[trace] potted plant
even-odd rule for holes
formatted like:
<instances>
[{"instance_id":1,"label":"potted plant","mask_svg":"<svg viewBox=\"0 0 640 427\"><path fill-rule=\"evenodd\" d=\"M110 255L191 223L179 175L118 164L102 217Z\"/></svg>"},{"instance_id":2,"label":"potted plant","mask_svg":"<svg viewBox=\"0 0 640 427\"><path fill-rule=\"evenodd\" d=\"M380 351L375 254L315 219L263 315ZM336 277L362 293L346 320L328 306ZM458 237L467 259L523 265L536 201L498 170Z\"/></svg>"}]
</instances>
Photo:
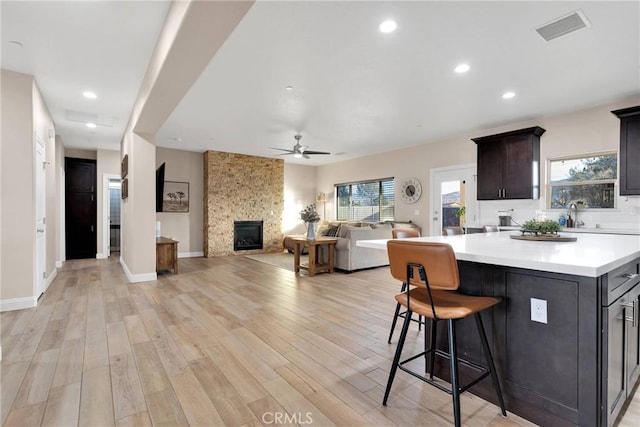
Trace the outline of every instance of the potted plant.
<instances>
[{"instance_id":1,"label":"potted plant","mask_svg":"<svg viewBox=\"0 0 640 427\"><path fill-rule=\"evenodd\" d=\"M314 202L303 209L300 213L300 218L304 221L307 228L307 232L306 236L307 240L315 240L315 225L320 219L320 217L316 210L316 206Z\"/></svg>"},{"instance_id":2,"label":"potted plant","mask_svg":"<svg viewBox=\"0 0 640 427\"><path fill-rule=\"evenodd\" d=\"M466 212L466 207L464 206L459 209L459 210L455 212L456 217L459 219L459 226L464 229L464 223L465 225L464 216Z\"/></svg>"},{"instance_id":3,"label":"potted plant","mask_svg":"<svg viewBox=\"0 0 640 427\"><path fill-rule=\"evenodd\" d=\"M533 219L525 222L522 226L522 234L531 233L535 235L550 235L557 234L561 227L559 223L555 221L546 219L540 220Z\"/></svg>"}]
</instances>

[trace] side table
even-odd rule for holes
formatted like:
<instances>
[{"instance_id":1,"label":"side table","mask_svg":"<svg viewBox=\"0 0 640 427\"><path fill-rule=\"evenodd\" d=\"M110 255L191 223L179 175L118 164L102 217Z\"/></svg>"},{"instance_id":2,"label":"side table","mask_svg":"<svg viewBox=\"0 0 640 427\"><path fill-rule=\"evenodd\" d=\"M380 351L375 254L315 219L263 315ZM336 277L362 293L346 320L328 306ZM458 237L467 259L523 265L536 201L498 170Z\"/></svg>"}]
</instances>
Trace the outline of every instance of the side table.
<instances>
[{"instance_id":1,"label":"side table","mask_svg":"<svg viewBox=\"0 0 640 427\"><path fill-rule=\"evenodd\" d=\"M337 242L337 238L319 237L314 240L308 240L303 237L294 237L292 240L294 244L294 269L295 273L299 273L300 269L308 270L309 276L312 276L319 272L325 271L330 273L334 273L334 257L335 247ZM323 246L324 244L327 248L328 252L328 260L326 264L318 259L319 254L318 247ZM307 265L300 264L300 255L304 246L308 246L309 260Z\"/></svg>"},{"instance_id":2,"label":"side table","mask_svg":"<svg viewBox=\"0 0 640 427\"><path fill-rule=\"evenodd\" d=\"M156 237L156 271L169 269L173 269L174 274L178 274L178 249L177 247L179 242L165 237Z\"/></svg>"}]
</instances>

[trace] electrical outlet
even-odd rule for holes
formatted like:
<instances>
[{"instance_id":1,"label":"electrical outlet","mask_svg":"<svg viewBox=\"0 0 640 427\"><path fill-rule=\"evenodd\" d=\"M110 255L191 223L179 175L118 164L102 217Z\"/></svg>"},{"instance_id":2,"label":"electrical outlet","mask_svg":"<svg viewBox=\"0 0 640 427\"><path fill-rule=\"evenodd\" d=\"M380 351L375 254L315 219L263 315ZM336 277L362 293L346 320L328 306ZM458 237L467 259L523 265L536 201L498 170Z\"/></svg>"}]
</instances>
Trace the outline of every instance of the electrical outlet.
<instances>
[{"instance_id":1,"label":"electrical outlet","mask_svg":"<svg viewBox=\"0 0 640 427\"><path fill-rule=\"evenodd\" d=\"M416 209L415 211L414 209L414 214L415 216L419 216L419 214L420 214L418 209Z\"/></svg>"},{"instance_id":2,"label":"electrical outlet","mask_svg":"<svg viewBox=\"0 0 640 427\"><path fill-rule=\"evenodd\" d=\"M531 320L537 322L547 324L547 302L548 301L534 298L531 298Z\"/></svg>"}]
</instances>

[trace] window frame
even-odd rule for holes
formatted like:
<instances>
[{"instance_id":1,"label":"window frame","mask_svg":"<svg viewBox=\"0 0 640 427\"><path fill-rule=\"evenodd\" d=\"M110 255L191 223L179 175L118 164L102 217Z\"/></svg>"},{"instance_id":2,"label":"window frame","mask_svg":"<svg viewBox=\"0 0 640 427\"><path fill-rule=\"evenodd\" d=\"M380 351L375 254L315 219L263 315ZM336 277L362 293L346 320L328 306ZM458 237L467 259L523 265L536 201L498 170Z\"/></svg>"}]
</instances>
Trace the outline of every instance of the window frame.
<instances>
[{"instance_id":1,"label":"window frame","mask_svg":"<svg viewBox=\"0 0 640 427\"><path fill-rule=\"evenodd\" d=\"M352 215L353 200L352 196L353 192L353 187L362 184L377 183L379 190L378 197L379 201L378 206L378 222L391 221L395 220L396 195L395 194L396 190L395 185L395 177L384 177L386 178L381 178L357 181L334 184L334 190L335 196L334 200L336 221L341 221L354 222L361 221L368 222L367 220L359 219L353 219L349 218L345 219L339 219L339 209L340 207L338 202L339 194L338 188L341 187L349 186L349 206L350 210L349 215ZM384 193L382 191L383 187L383 183L389 181L393 182L393 190L391 194L393 198L393 218L391 219L386 218L382 220L380 213L382 210L382 202ZM371 220L372 222L377 220Z\"/></svg>"},{"instance_id":2,"label":"window frame","mask_svg":"<svg viewBox=\"0 0 640 427\"><path fill-rule=\"evenodd\" d=\"M567 211L568 207L563 207L557 208L551 207L552 199L552 191L554 187L562 187L573 186L590 185L613 184L613 206L609 208L597 207L582 207L581 209L592 212L612 212L618 210L618 187L620 164L620 157L617 150L606 150L608 151L591 152L551 158L547 158L547 170L546 177L547 181L546 188L546 209L550 211L561 212ZM616 177L611 179L601 180L580 181L558 184L551 183L551 166L553 162L572 160L577 160L612 155L616 155Z\"/></svg>"}]
</instances>

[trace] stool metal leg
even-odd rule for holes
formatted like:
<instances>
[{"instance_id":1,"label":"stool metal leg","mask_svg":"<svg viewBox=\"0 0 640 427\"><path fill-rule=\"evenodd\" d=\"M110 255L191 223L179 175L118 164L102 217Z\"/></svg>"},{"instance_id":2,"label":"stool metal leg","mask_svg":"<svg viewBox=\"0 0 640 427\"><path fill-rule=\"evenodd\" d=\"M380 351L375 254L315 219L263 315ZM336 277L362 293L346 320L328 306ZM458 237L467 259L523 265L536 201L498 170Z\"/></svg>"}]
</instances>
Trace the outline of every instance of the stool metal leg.
<instances>
[{"instance_id":1,"label":"stool metal leg","mask_svg":"<svg viewBox=\"0 0 640 427\"><path fill-rule=\"evenodd\" d=\"M451 386L453 405L454 419L455 427L461 427L460 400L460 391L458 375L457 350L455 331L455 319L450 319L446 322L448 323L449 341L450 359L451 381Z\"/></svg>"},{"instance_id":2,"label":"stool metal leg","mask_svg":"<svg viewBox=\"0 0 640 427\"><path fill-rule=\"evenodd\" d=\"M500 385L498 379L492 355L489 347L487 338L481 317L480 312L475 314L477 328L480 335L483 348L492 380L494 387L496 391L502 415L506 417L507 415Z\"/></svg>"},{"instance_id":3,"label":"stool metal leg","mask_svg":"<svg viewBox=\"0 0 640 427\"><path fill-rule=\"evenodd\" d=\"M403 346L405 341L411 319L412 312L407 311L397 346L396 352L394 358L390 372L387 385L384 396L383 401L383 406L386 406L387 401L391 388L400 360L401 355Z\"/></svg>"},{"instance_id":4,"label":"stool metal leg","mask_svg":"<svg viewBox=\"0 0 640 427\"><path fill-rule=\"evenodd\" d=\"M437 324L437 319L431 318L431 328L430 347L432 350L431 354L429 370L430 377L433 381L434 367L436 354L435 353L436 348Z\"/></svg>"},{"instance_id":5,"label":"stool metal leg","mask_svg":"<svg viewBox=\"0 0 640 427\"><path fill-rule=\"evenodd\" d=\"M397 303L394 315L392 322L391 328L388 339L388 342L390 345L392 337L400 311L401 307L401 303ZM405 292L407 285L407 284L403 282L400 293Z\"/></svg>"}]
</instances>

